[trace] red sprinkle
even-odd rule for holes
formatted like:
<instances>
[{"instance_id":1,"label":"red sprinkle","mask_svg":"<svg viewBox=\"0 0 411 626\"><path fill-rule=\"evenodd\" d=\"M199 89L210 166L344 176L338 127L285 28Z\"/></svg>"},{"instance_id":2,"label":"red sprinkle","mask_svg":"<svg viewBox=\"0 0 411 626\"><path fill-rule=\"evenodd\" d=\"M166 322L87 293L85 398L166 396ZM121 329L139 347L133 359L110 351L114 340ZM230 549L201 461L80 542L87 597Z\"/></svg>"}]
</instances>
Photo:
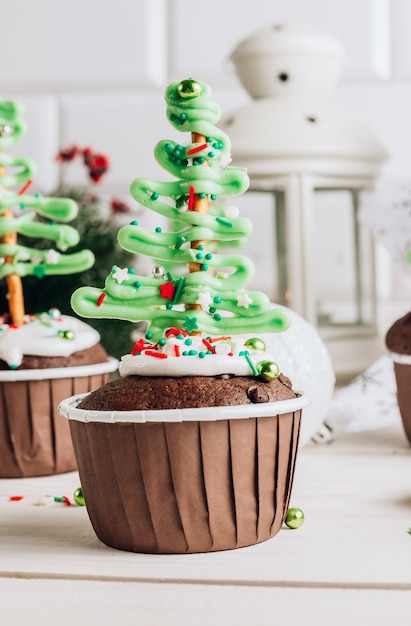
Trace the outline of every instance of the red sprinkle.
<instances>
[{"instance_id":1,"label":"red sprinkle","mask_svg":"<svg viewBox=\"0 0 411 626\"><path fill-rule=\"evenodd\" d=\"M32 183L33 182L32 179L29 179L18 193L18 195L23 195L24 193Z\"/></svg>"},{"instance_id":2,"label":"red sprinkle","mask_svg":"<svg viewBox=\"0 0 411 626\"><path fill-rule=\"evenodd\" d=\"M165 353L155 352L150 350L146 350L145 353L147 355L152 356L158 358L165 359L163 358L168 358L168 355Z\"/></svg>"},{"instance_id":3,"label":"red sprinkle","mask_svg":"<svg viewBox=\"0 0 411 626\"><path fill-rule=\"evenodd\" d=\"M24 499L24 496L18 495L14 495L16 496L10 496L10 501L20 501Z\"/></svg>"},{"instance_id":4,"label":"red sprinkle","mask_svg":"<svg viewBox=\"0 0 411 626\"><path fill-rule=\"evenodd\" d=\"M176 357L180 357L181 355L180 351L180 347L178 345L174 345L174 349L175 355Z\"/></svg>"},{"instance_id":5,"label":"red sprinkle","mask_svg":"<svg viewBox=\"0 0 411 626\"><path fill-rule=\"evenodd\" d=\"M97 305L98 307L101 306L102 303L105 297L106 297L106 293L102 292L104 293L101 293L97 301Z\"/></svg>"},{"instance_id":6,"label":"red sprinkle","mask_svg":"<svg viewBox=\"0 0 411 626\"><path fill-rule=\"evenodd\" d=\"M172 336L176 336L180 334L187 337L188 333L181 329L172 327L173 328L169 328L165 333L166 338L167 337Z\"/></svg>"},{"instance_id":7,"label":"red sprinkle","mask_svg":"<svg viewBox=\"0 0 411 626\"><path fill-rule=\"evenodd\" d=\"M201 151L205 149L207 149L208 145L209 144L205 143L201 145L193 148L191 150L187 151L187 154L188 156L196 153Z\"/></svg>"},{"instance_id":8,"label":"red sprinkle","mask_svg":"<svg viewBox=\"0 0 411 626\"><path fill-rule=\"evenodd\" d=\"M194 187L192 186L190 186L189 190L188 209L189 210L193 210L194 208Z\"/></svg>"},{"instance_id":9,"label":"red sprinkle","mask_svg":"<svg viewBox=\"0 0 411 626\"><path fill-rule=\"evenodd\" d=\"M141 352L144 348L144 341L141 337L138 342L135 343L131 352L132 355L136 355L136 354Z\"/></svg>"},{"instance_id":10,"label":"red sprinkle","mask_svg":"<svg viewBox=\"0 0 411 626\"><path fill-rule=\"evenodd\" d=\"M65 504L68 506L72 505L71 504L71 503L68 497L63 495L62 498L63 499Z\"/></svg>"},{"instance_id":11,"label":"red sprinkle","mask_svg":"<svg viewBox=\"0 0 411 626\"><path fill-rule=\"evenodd\" d=\"M210 341L212 343L219 341L224 341L231 340L231 336L225 336L227 337L211 338Z\"/></svg>"},{"instance_id":12,"label":"red sprinkle","mask_svg":"<svg viewBox=\"0 0 411 626\"><path fill-rule=\"evenodd\" d=\"M215 349L214 346L212 346L210 342L205 339L202 339L202 343L213 353L215 353Z\"/></svg>"}]
</instances>

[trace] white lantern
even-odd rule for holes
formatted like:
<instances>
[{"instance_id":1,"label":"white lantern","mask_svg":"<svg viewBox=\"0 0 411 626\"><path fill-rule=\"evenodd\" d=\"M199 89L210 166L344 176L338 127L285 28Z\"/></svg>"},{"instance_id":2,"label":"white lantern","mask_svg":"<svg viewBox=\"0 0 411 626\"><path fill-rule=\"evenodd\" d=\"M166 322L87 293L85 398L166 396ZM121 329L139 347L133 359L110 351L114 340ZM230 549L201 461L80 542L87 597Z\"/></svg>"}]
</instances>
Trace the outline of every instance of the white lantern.
<instances>
[{"instance_id":1,"label":"white lantern","mask_svg":"<svg viewBox=\"0 0 411 626\"><path fill-rule=\"evenodd\" d=\"M251 182L249 193L264 192L271 194L275 213L276 279L274 299L288 306L318 328L331 354L337 376L349 377L361 371L379 355L382 348L376 325L376 298L374 268L374 250L371 238L361 227L357 218L361 192L372 188L387 154L385 149L367 126L352 114L326 101L325 96L338 81L344 62L344 52L339 41L306 25L286 24L265 28L240 43L232 53L231 58L241 82L254 99L250 104L234 111L222 122L232 141L234 165L247 167Z\"/></svg>"}]
</instances>

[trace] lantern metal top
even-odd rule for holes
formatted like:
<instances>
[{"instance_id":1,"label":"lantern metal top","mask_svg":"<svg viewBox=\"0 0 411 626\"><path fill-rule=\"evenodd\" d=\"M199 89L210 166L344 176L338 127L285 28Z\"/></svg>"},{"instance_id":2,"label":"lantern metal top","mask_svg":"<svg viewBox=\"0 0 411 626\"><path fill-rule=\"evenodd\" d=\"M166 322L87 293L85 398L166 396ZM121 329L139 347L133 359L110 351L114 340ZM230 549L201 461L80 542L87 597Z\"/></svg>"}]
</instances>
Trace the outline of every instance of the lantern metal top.
<instances>
[{"instance_id":1,"label":"lantern metal top","mask_svg":"<svg viewBox=\"0 0 411 626\"><path fill-rule=\"evenodd\" d=\"M369 127L352 113L326 101L325 96L338 81L344 64L345 55L341 43L336 39L309 26L300 24L283 24L263 29L238 44L231 56L241 82L255 100L243 107L236 110L223 120L223 126L229 134L233 144L233 155L236 165L247 167L253 186L253 179L299 172L342 178L357 178L374 179L379 173L382 164L389 154Z\"/></svg>"},{"instance_id":2,"label":"lantern metal top","mask_svg":"<svg viewBox=\"0 0 411 626\"><path fill-rule=\"evenodd\" d=\"M230 60L234 65L238 76L245 89L254 98L302 94L317 98L332 90L338 81L345 63L345 52L339 40L306 24L295 23L291 24L275 24L258 31L239 43L230 55Z\"/></svg>"}]
</instances>

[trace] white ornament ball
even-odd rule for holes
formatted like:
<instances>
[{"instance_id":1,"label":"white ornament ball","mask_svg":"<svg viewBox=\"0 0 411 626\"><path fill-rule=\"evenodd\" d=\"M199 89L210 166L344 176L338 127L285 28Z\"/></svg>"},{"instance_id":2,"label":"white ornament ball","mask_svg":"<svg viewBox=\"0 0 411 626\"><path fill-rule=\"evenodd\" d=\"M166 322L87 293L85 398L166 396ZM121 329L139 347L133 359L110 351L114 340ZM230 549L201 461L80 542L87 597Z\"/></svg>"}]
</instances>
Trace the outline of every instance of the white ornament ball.
<instances>
[{"instance_id":1,"label":"white ornament ball","mask_svg":"<svg viewBox=\"0 0 411 626\"><path fill-rule=\"evenodd\" d=\"M315 434L325 419L334 392L335 382L335 375L331 359L327 349L316 328L290 309L286 309L291 317L291 325L287 331L276 333L257 333L266 342L267 351L274 355L282 373L291 379L294 390L307 394L311 399L310 405L303 409L300 436L300 446L306 445ZM285 308L274 303L275 308Z\"/></svg>"}]
</instances>

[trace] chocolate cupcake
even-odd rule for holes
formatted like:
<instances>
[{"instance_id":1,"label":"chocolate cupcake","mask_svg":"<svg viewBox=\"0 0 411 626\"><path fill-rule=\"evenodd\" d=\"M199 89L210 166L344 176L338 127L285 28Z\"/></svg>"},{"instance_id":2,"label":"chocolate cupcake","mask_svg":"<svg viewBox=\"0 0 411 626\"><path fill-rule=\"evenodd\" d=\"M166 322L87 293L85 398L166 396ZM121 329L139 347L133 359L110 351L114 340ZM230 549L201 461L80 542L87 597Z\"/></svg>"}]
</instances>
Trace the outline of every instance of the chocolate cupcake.
<instances>
[{"instance_id":1,"label":"chocolate cupcake","mask_svg":"<svg viewBox=\"0 0 411 626\"><path fill-rule=\"evenodd\" d=\"M405 433L408 440L411 444L411 311L398 320L391 326L386 335L386 345L393 362L397 388L397 397L398 405Z\"/></svg>"},{"instance_id":2,"label":"chocolate cupcake","mask_svg":"<svg viewBox=\"0 0 411 626\"><path fill-rule=\"evenodd\" d=\"M190 79L171 84L166 90L167 116L174 128L192 133L188 147L170 140L160 141L154 152L159 163L179 180L165 183L141 178L132 182L131 193L137 201L173 221L176 229L165 234L160 226L150 233L134 221L120 229L118 239L124 249L157 259L151 276L136 276L133 268L113 268L102 290L85 286L74 293L71 301L74 311L86 317L104 317L148 321L148 328L120 360L120 378L87 395L74 396L62 402L58 410L69 419L87 509L97 536L108 545L125 550L153 553L179 553L204 552L241 547L269 539L279 531L287 512L297 455L301 412L309 400L295 390L258 333L286 331L290 322L286 309L272 306L265 294L243 288L254 272L252 262L240 254L223 255L214 249L221 242L238 240L251 233L251 221L238 215L238 208L217 203L217 196L236 195L248 187L246 170L229 166L230 139L215 125L221 114L218 106L212 99L208 84Z\"/></svg>"}]
</instances>

